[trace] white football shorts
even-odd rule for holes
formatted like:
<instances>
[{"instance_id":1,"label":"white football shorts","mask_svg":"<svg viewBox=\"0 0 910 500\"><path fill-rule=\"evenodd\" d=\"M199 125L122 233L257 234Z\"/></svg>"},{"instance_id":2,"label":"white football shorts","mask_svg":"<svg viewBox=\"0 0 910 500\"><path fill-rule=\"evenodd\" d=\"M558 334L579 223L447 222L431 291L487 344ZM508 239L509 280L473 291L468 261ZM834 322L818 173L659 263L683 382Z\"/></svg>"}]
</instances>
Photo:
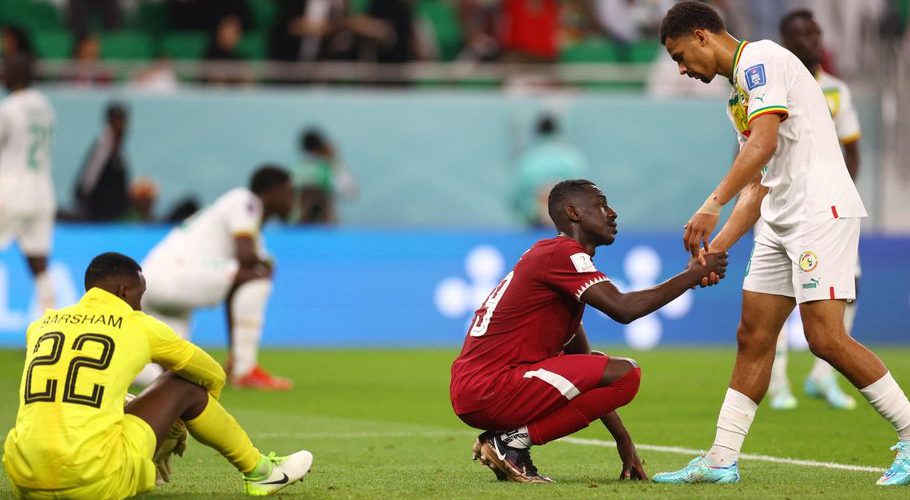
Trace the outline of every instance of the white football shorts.
<instances>
[{"instance_id":1,"label":"white football shorts","mask_svg":"<svg viewBox=\"0 0 910 500\"><path fill-rule=\"evenodd\" d=\"M171 258L158 256L147 260L142 264L147 290L142 302L154 310L177 312L218 305L225 300L235 279L240 264L235 260L213 257L187 257Z\"/></svg>"},{"instance_id":2,"label":"white football shorts","mask_svg":"<svg viewBox=\"0 0 910 500\"><path fill-rule=\"evenodd\" d=\"M48 256L51 251L54 222L54 213L21 214L0 214L0 250L4 249L15 239L21 252L28 257L35 257Z\"/></svg>"},{"instance_id":3,"label":"white football shorts","mask_svg":"<svg viewBox=\"0 0 910 500\"><path fill-rule=\"evenodd\" d=\"M855 281L858 259L858 245L860 230L860 218L836 218L809 224L805 231L786 237L780 236L766 224L761 224L756 233L752 255L748 264L743 285L744 290L762 293L794 297L798 303L820 300L855 300Z\"/></svg>"}]
</instances>

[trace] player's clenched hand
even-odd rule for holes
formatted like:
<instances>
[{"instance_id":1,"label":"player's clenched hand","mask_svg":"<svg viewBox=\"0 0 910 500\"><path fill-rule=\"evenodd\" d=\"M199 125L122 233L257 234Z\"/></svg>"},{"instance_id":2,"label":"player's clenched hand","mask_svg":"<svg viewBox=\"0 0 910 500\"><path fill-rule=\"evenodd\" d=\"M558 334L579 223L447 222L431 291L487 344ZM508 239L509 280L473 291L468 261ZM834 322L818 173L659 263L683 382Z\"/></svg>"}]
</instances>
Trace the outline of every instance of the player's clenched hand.
<instances>
[{"instance_id":1,"label":"player's clenched hand","mask_svg":"<svg viewBox=\"0 0 910 500\"><path fill-rule=\"evenodd\" d=\"M630 440L620 441L617 442L617 449L623 464L623 468L619 480L627 479L636 480L647 480L648 477L644 469L633 442Z\"/></svg>"},{"instance_id":2,"label":"player's clenched hand","mask_svg":"<svg viewBox=\"0 0 910 500\"><path fill-rule=\"evenodd\" d=\"M708 239L713 231L719 219L719 216L701 212L697 212L691 217L689 221L684 227L684 248L694 257L698 256L700 248L708 249Z\"/></svg>"},{"instance_id":3,"label":"player's clenched hand","mask_svg":"<svg viewBox=\"0 0 910 500\"><path fill-rule=\"evenodd\" d=\"M696 257L690 259L688 267L693 276L699 280L696 284L702 287L712 286L716 284L725 277L728 256L727 252L707 252L702 248Z\"/></svg>"}]
</instances>

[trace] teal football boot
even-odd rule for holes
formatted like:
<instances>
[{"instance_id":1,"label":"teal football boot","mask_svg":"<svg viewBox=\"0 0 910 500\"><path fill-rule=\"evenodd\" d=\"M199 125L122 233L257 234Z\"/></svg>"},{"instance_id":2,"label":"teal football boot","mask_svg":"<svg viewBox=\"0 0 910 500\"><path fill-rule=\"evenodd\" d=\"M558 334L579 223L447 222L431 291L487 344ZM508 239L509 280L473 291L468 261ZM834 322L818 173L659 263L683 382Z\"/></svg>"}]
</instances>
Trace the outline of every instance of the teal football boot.
<instances>
[{"instance_id":1,"label":"teal football boot","mask_svg":"<svg viewBox=\"0 0 910 500\"><path fill-rule=\"evenodd\" d=\"M910 485L910 441L901 441L890 449L898 451L896 457L891 466L882 476L877 482L878 485L886 486L905 485Z\"/></svg>"},{"instance_id":2,"label":"teal football boot","mask_svg":"<svg viewBox=\"0 0 910 500\"><path fill-rule=\"evenodd\" d=\"M673 472L667 472L659 473L653 476L653 481L658 483L669 484L706 483L716 483L721 484L738 483L740 479L737 462L727 467L712 467L706 464L704 458L700 456L695 458L689 462L687 466L680 470Z\"/></svg>"}]
</instances>

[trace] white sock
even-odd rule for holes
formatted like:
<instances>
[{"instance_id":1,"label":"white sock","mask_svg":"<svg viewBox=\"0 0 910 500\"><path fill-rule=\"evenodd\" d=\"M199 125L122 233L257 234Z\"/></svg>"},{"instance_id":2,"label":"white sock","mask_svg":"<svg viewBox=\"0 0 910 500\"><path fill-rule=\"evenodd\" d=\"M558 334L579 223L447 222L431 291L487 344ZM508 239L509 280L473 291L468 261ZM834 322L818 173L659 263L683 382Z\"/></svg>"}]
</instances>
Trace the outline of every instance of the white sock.
<instances>
[{"instance_id":1,"label":"white sock","mask_svg":"<svg viewBox=\"0 0 910 500\"><path fill-rule=\"evenodd\" d=\"M893 424L902 442L910 439L910 402L892 376L889 371L879 380L859 390L881 416Z\"/></svg>"},{"instance_id":2,"label":"white sock","mask_svg":"<svg viewBox=\"0 0 910 500\"><path fill-rule=\"evenodd\" d=\"M236 378L247 374L258 365L258 352L267 301L272 287L271 281L266 279L258 279L243 284L235 291L230 305L233 325L231 354L232 366L232 376Z\"/></svg>"},{"instance_id":3,"label":"white sock","mask_svg":"<svg viewBox=\"0 0 910 500\"><path fill-rule=\"evenodd\" d=\"M758 405L748 397L732 388L728 389L718 417L716 437L712 447L705 456L705 460L709 466L722 467L730 466L737 461L741 447L748 432L755 415Z\"/></svg>"},{"instance_id":4,"label":"white sock","mask_svg":"<svg viewBox=\"0 0 910 500\"><path fill-rule=\"evenodd\" d=\"M527 449L531 447L531 441L527 426L524 426L520 428L500 434L499 438L507 445L514 448L523 449Z\"/></svg>"},{"instance_id":5,"label":"white sock","mask_svg":"<svg viewBox=\"0 0 910 500\"><path fill-rule=\"evenodd\" d=\"M46 270L34 276L34 284L39 307L41 313L48 309L55 309L55 293L53 281L49 270Z\"/></svg>"},{"instance_id":6,"label":"white sock","mask_svg":"<svg viewBox=\"0 0 910 500\"><path fill-rule=\"evenodd\" d=\"M134 384L145 387L149 385L159 376L164 372L163 368L159 365L155 363L148 363L137 375L133 382Z\"/></svg>"},{"instance_id":7,"label":"white sock","mask_svg":"<svg viewBox=\"0 0 910 500\"><path fill-rule=\"evenodd\" d=\"M790 391L790 386L787 374L788 348L787 334L786 330L782 330L779 335L776 350L775 357L773 362L769 387L769 393L772 395Z\"/></svg>"}]
</instances>

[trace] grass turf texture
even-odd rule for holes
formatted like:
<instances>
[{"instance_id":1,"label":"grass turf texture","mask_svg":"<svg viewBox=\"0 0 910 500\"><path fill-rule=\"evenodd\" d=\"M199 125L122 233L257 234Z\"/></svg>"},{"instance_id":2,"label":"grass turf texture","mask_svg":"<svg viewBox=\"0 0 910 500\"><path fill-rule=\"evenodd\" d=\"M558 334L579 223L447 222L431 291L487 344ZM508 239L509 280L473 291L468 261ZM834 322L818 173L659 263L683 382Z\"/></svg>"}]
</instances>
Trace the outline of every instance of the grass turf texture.
<instances>
[{"instance_id":1,"label":"grass turf texture","mask_svg":"<svg viewBox=\"0 0 910 500\"><path fill-rule=\"evenodd\" d=\"M534 448L535 463L558 482L549 486L497 483L490 471L469 459L474 433L453 416L448 400L448 369L455 352L446 350L290 350L264 352L261 360L272 372L292 377L298 386L291 393L260 393L226 389L222 401L248 431L261 450L286 454L305 447L316 455L314 468L303 482L289 487L283 495L307 498L574 498L609 495L618 498L821 498L906 497L908 488L885 489L873 485L879 474L750 461L741 462L742 483L735 485L671 485L618 481L620 466L615 449L562 442ZM717 412L732 368L732 349L666 349L648 353L611 352L636 357L643 369L643 383L637 399L621 413L636 443L701 448L711 446ZM892 428L871 410L853 388L848 391L860 400L856 411L840 412L827 409L822 402L801 397L800 387L812 361L808 353L792 353L789 372L801 407L792 412L776 412L762 404L744 449L749 453L886 468L894 456L887 449L896 442ZM175 479L147 497L192 498L241 498L241 478L227 462L210 449L192 441L185 457L174 461ZM7 430L14 423L23 353L0 350L0 427ZM648 474L681 468L692 456L640 450ZM910 389L910 349L879 349L880 353L902 386ZM597 422L574 437L610 440L609 433ZM10 497L8 478L0 473L0 497Z\"/></svg>"}]
</instances>

